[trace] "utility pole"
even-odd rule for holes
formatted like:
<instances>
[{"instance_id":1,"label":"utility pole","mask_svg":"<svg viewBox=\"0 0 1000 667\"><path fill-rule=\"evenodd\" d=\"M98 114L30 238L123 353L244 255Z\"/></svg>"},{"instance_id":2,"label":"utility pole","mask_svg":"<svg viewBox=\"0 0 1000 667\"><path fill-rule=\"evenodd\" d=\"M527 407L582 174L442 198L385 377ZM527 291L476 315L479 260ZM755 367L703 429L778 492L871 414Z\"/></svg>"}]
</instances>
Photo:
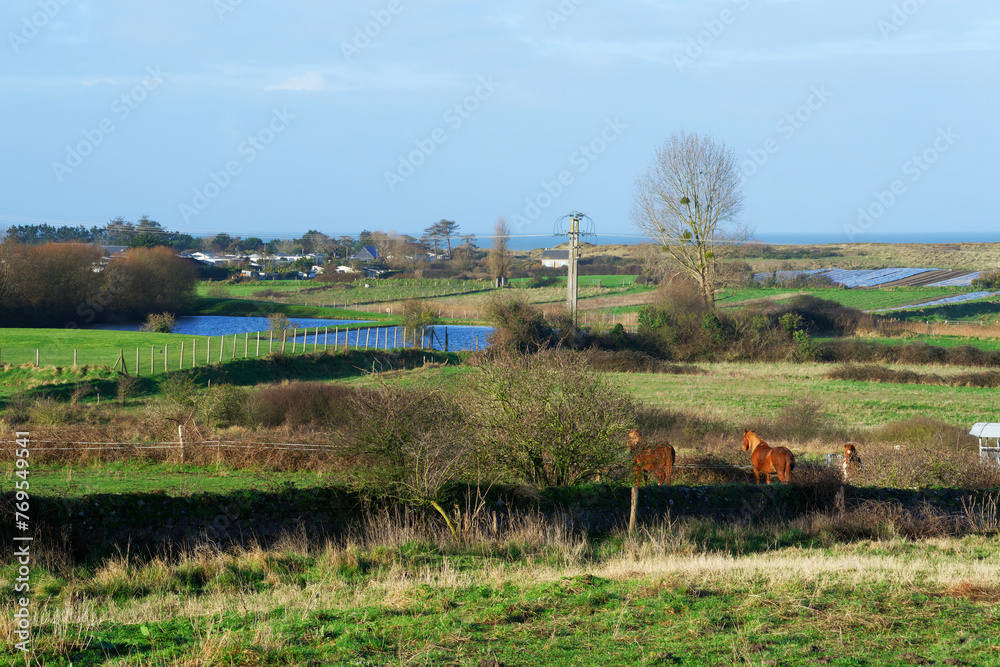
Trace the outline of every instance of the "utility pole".
<instances>
[{"instance_id":1,"label":"utility pole","mask_svg":"<svg viewBox=\"0 0 1000 667\"><path fill-rule=\"evenodd\" d=\"M578 281L579 239L580 235L593 235L593 222L588 216L579 212L573 212L557 220L555 235L564 235L569 236L567 300L567 308L570 312L574 327L577 323ZM587 231L582 231L581 222L588 223ZM569 223L567 228L566 222L567 218Z\"/></svg>"}]
</instances>

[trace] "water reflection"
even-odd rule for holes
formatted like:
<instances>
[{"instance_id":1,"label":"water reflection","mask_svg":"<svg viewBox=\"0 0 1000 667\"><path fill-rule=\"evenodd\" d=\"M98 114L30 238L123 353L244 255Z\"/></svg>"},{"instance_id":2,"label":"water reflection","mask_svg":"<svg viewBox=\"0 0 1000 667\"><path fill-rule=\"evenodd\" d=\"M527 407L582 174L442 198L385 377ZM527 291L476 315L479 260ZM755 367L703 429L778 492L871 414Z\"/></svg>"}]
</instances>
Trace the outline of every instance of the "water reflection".
<instances>
[{"instance_id":1,"label":"water reflection","mask_svg":"<svg viewBox=\"0 0 1000 667\"><path fill-rule=\"evenodd\" d=\"M306 350L342 347L346 345L372 349L390 349L413 345L413 336L399 327L364 326L348 330L344 325L366 324L355 320L299 318L291 318L295 328L294 345L298 352L304 345ZM256 347L257 333L260 332L261 354L278 349L282 341L280 334L274 337L268 332L269 322L266 317L211 316L190 316L178 318L174 333L195 336L228 336L249 334L252 349ZM456 325L428 327L423 347L439 350L462 351L481 349L487 345L487 337L492 331L491 327ZM91 329L130 331L139 331L140 323L92 325ZM285 336L286 353L293 344L292 331Z\"/></svg>"}]
</instances>

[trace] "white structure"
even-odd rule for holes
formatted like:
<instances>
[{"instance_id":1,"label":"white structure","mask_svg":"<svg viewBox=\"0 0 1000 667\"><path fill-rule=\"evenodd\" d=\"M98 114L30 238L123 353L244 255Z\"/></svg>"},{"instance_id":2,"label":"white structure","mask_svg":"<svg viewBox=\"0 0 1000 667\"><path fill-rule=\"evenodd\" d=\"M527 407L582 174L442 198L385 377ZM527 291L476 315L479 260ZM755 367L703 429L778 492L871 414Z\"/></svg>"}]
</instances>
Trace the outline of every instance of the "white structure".
<instances>
[{"instance_id":1,"label":"white structure","mask_svg":"<svg viewBox=\"0 0 1000 667\"><path fill-rule=\"evenodd\" d=\"M975 423L969 434L978 438L981 464L991 460L1000 467L1000 423ZM992 439L994 446L989 446Z\"/></svg>"},{"instance_id":2,"label":"white structure","mask_svg":"<svg viewBox=\"0 0 1000 667\"><path fill-rule=\"evenodd\" d=\"M567 267L569 263L569 251L565 250L545 249L541 257L541 262L544 267L555 268Z\"/></svg>"}]
</instances>

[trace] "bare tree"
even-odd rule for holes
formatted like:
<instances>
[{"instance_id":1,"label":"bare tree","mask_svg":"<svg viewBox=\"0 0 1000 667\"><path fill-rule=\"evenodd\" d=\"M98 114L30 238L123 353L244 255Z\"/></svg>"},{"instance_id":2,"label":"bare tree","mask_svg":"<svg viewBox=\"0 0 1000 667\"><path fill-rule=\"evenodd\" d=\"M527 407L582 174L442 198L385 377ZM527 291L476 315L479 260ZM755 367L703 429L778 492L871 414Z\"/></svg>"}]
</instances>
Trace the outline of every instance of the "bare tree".
<instances>
[{"instance_id":1,"label":"bare tree","mask_svg":"<svg viewBox=\"0 0 1000 667\"><path fill-rule=\"evenodd\" d=\"M504 286L510 277L512 266L512 260L509 249L510 233L510 226L505 215L499 215L494 224L493 244L488 254L487 266L496 288Z\"/></svg>"},{"instance_id":2,"label":"bare tree","mask_svg":"<svg viewBox=\"0 0 1000 667\"><path fill-rule=\"evenodd\" d=\"M636 226L658 243L679 267L697 281L707 305L714 308L714 292L719 261L741 244L752 238L753 230L739 222L739 216L743 209L741 178L736 154L722 142L715 142L711 136L682 132L674 134L659 147L644 172L637 178L631 215Z\"/></svg>"}]
</instances>

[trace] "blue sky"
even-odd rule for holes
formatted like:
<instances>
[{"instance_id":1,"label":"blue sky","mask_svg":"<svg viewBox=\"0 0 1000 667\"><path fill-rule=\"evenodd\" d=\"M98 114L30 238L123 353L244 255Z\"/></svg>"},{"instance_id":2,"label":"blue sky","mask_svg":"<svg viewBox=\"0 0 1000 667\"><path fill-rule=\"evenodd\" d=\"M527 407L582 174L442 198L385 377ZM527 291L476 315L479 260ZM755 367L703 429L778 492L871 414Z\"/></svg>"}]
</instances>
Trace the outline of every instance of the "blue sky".
<instances>
[{"instance_id":1,"label":"blue sky","mask_svg":"<svg viewBox=\"0 0 1000 667\"><path fill-rule=\"evenodd\" d=\"M548 236L558 217L576 209L588 213L601 234L637 234L629 218L634 180L659 144L676 130L710 133L736 151L744 165L745 219L760 235L810 232L858 242L896 233L1000 232L1000 5L994 0L844 0L628 1L566 0L474 2L386 0L342 2L249 0L4 0L0 5L0 120L4 129L0 165L0 225L34 220L97 224L119 215L135 220L145 213L169 228L196 233L288 238L314 228L335 236L376 229L416 234L441 218L456 220L463 231L487 235L497 214L507 214L517 234Z\"/></svg>"}]
</instances>

